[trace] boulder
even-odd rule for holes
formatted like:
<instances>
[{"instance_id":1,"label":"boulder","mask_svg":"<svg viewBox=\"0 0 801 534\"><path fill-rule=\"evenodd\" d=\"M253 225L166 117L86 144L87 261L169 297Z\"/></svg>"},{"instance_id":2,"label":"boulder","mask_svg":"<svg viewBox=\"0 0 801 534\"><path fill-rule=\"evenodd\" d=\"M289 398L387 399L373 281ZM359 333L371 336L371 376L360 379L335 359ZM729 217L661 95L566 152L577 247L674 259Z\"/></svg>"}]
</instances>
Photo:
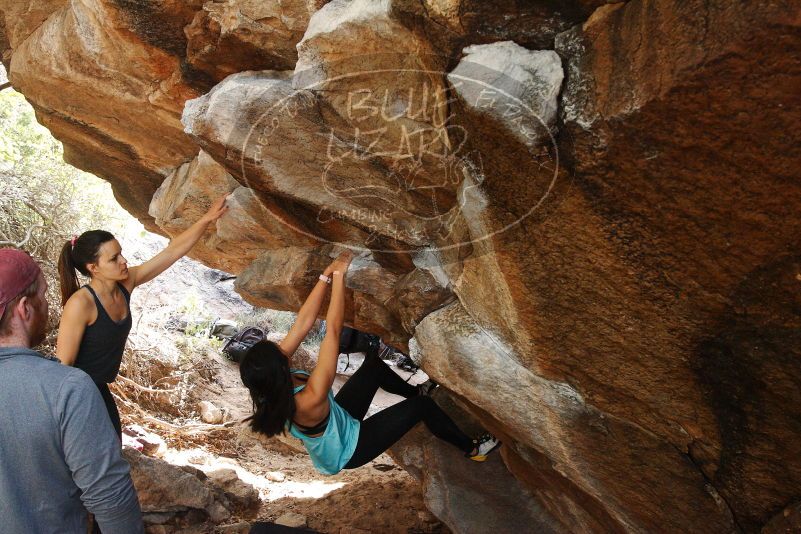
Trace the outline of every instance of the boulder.
<instances>
[{"instance_id":1,"label":"boulder","mask_svg":"<svg viewBox=\"0 0 801 534\"><path fill-rule=\"evenodd\" d=\"M200 413L201 420L206 423L213 424L219 424L223 422L223 412L216 406L212 402L203 400L198 403L198 410Z\"/></svg>"},{"instance_id":2,"label":"boulder","mask_svg":"<svg viewBox=\"0 0 801 534\"><path fill-rule=\"evenodd\" d=\"M131 424L123 428L123 446L129 446L146 455L151 457L162 458L167 451L167 447L166 443L162 437L154 433L148 431L139 425Z\"/></svg>"},{"instance_id":3,"label":"boulder","mask_svg":"<svg viewBox=\"0 0 801 534\"><path fill-rule=\"evenodd\" d=\"M788 506L768 522L762 530L763 534L785 534L801 530L801 503L797 503Z\"/></svg>"},{"instance_id":4,"label":"boulder","mask_svg":"<svg viewBox=\"0 0 801 534\"><path fill-rule=\"evenodd\" d=\"M502 131L531 149L535 149L548 141L557 119L557 102L563 79L562 65L559 56L553 50L528 50L510 40L486 45L475 45L464 48L461 62L448 75L448 79L462 103L493 123L492 128Z\"/></svg>"},{"instance_id":5,"label":"boulder","mask_svg":"<svg viewBox=\"0 0 801 534\"><path fill-rule=\"evenodd\" d=\"M238 277L235 283L235 289L254 305L277 309L298 310L317 281L318 277L336 256L339 250L330 245L314 248L288 247L263 254ZM358 330L375 332L387 339L387 343L402 347L406 346L410 334L402 333L398 334L397 321L380 298L390 299L394 277L375 264L354 259L353 268L346 277L346 292L345 321ZM321 307L321 315L327 308L327 295ZM359 287L365 291L354 291L353 286Z\"/></svg>"},{"instance_id":6,"label":"boulder","mask_svg":"<svg viewBox=\"0 0 801 534\"><path fill-rule=\"evenodd\" d=\"M536 515L548 519L558 531L634 531L644 524L670 531L688 522L713 528L722 524L734 529L733 517L715 490L687 456L649 431L595 407L568 383L546 379L526 368L515 353L501 338L477 324L458 302L428 315L416 328L415 339L425 373L441 385L447 376L447 388L463 400L484 426L502 439L505 463L520 481L529 487L539 504ZM515 501L518 516L530 507L523 501ZM550 498L554 486L560 489L558 499ZM625 476L636 469L637 477ZM548 462L539 462L538 457L548 458Z\"/></svg>"},{"instance_id":7,"label":"boulder","mask_svg":"<svg viewBox=\"0 0 801 534\"><path fill-rule=\"evenodd\" d=\"M304 515L291 512L280 515L275 521L275 524L284 526L292 528L298 528L305 527L307 523L307 519Z\"/></svg>"},{"instance_id":8,"label":"boulder","mask_svg":"<svg viewBox=\"0 0 801 534\"><path fill-rule=\"evenodd\" d=\"M498 531L505 532L540 532L544 533L571 532L559 524L526 486L516 479L504 464L499 453L493 452L484 463L475 462L465 457L463 453L451 445L434 437L423 425L419 425L392 448L391 453L395 460L422 483L425 503L432 513L443 522L454 532L477 533ZM480 425L449 394L438 391L433 397L468 435L477 436L482 432Z\"/></svg>"},{"instance_id":9,"label":"boulder","mask_svg":"<svg viewBox=\"0 0 801 534\"><path fill-rule=\"evenodd\" d=\"M52 14L61 9L67 4L67 0L33 0L35 1L9 3L3 6L4 23L9 57L12 49L23 43L33 31L44 23ZM4 55L3 61L7 62L8 58Z\"/></svg>"},{"instance_id":10,"label":"boulder","mask_svg":"<svg viewBox=\"0 0 801 534\"><path fill-rule=\"evenodd\" d=\"M260 503L259 498L259 492L251 485L246 483L240 479L234 469L224 468L206 473L208 477L214 484L222 489L231 502L237 503L241 507L248 509L255 507Z\"/></svg>"},{"instance_id":11,"label":"boulder","mask_svg":"<svg viewBox=\"0 0 801 534\"><path fill-rule=\"evenodd\" d=\"M550 352L559 356L541 364L571 378L596 406L649 429L684 452L730 509L739 528L756 531L780 509L797 498L801 472L801 444L795 437L800 419L799 370L791 355L801 353L796 312L798 259L796 243L800 228L801 188L792 171L801 159L801 148L792 134L801 114L796 102L801 72L792 58L801 50L799 27L801 8L796 2L715 3L700 1L649 1L609 6L555 40L566 67L566 83L560 108L566 134L560 141L561 153L574 171L574 205L593 215L591 225L560 216L570 235L559 241L552 232L542 232L534 247L543 278L564 280L535 296L543 310L573 308L575 322L556 327L548 310L529 328L548 332ZM570 269L564 260L568 240L574 244ZM581 361L580 370L566 361Z\"/></svg>"},{"instance_id":12,"label":"boulder","mask_svg":"<svg viewBox=\"0 0 801 534\"><path fill-rule=\"evenodd\" d=\"M131 473L139 498L146 524L169 525L180 527L196 526L210 522L217 524L229 519L235 510L240 511L252 508L258 501L258 492L251 486L243 482L229 472L215 472L213 477L206 476L201 470L188 466L176 466L155 458L150 458L133 449L125 448L122 454L131 466Z\"/></svg>"},{"instance_id":13,"label":"boulder","mask_svg":"<svg viewBox=\"0 0 801 534\"><path fill-rule=\"evenodd\" d=\"M434 310L447 304L455 299L454 295L449 288L447 279L438 279L424 268L417 268L401 277L394 285L392 294L385 303L389 311L398 318L404 331L413 334L415 328L419 321Z\"/></svg>"},{"instance_id":14,"label":"boulder","mask_svg":"<svg viewBox=\"0 0 801 534\"><path fill-rule=\"evenodd\" d=\"M121 204L148 224L152 222L146 213L151 197L164 177L163 173L195 155L198 149L182 131L180 117L184 101L198 94L182 76L179 59L169 51L177 27L169 23L158 24L156 32L144 31L147 21L157 13L128 12L116 3L104 0L92 0L85 2L37 3L42 8L21 19L31 23L40 22L34 30L21 26L12 33L14 40L30 31L27 37L16 42L8 66L9 78L16 89L27 95L36 110L38 119L64 143L65 160L110 181ZM16 26L16 2L4 2L0 7L6 18ZM50 16L39 20L55 7ZM178 2L170 5L179 11Z\"/></svg>"},{"instance_id":15,"label":"boulder","mask_svg":"<svg viewBox=\"0 0 801 534\"><path fill-rule=\"evenodd\" d=\"M205 483L205 475L195 468L174 466L164 461L147 457L130 449L125 449L124 456L131 466L131 471L142 508L144 513L159 513L181 511L192 509L204 510L212 505L214 498L213 490Z\"/></svg>"},{"instance_id":16,"label":"boulder","mask_svg":"<svg viewBox=\"0 0 801 534\"><path fill-rule=\"evenodd\" d=\"M619 0L564 0L557 2L521 2L514 0L498 0L491 2L479 0L425 0L420 3L424 6L426 15L436 22L440 33L446 28L451 35L450 41L457 47L466 43L491 43L510 40L528 48L552 48L554 39L556 35L587 19L595 9L608 3L615 3Z\"/></svg>"}]
</instances>

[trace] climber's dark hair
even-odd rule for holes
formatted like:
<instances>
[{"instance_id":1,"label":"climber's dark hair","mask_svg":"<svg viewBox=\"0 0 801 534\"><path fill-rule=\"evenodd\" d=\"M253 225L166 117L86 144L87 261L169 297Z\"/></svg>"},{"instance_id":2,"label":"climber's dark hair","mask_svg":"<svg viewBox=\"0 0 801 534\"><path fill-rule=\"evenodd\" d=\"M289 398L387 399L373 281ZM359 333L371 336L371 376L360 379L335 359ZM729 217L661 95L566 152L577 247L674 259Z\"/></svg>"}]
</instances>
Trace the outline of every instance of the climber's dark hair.
<instances>
[{"instance_id":1,"label":"climber's dark hair","mask_svg":"<svg viewBox=\"0 0 801 534\"><path fill-rule=\"evenodd\" d=\"M116 239L111 233L103 230L92 230L83 233L74 240L68 240L62 248L58 263L58 269L61 289L62 305L65 305L68 300L80 287L76 270L86 277L91 276L86 265L97 262L100 248L104 243Z\"/></svg>"},{"instance_id":2,"label":"climber's dark hair","mask_svg":"<svg viewBox=\"0 0 801 534\"><path fill-rule=\"evenodd\" d=\"M275 343L263 339L248 350L240 363L240 376L244 385L248 388L253 402L253 415L247 418L253 431L268 436L273 436L286 433L286 421L292 422L296 409L293 392L293 386L289 365L289 360Z\"/></svg>"}]
</instances>

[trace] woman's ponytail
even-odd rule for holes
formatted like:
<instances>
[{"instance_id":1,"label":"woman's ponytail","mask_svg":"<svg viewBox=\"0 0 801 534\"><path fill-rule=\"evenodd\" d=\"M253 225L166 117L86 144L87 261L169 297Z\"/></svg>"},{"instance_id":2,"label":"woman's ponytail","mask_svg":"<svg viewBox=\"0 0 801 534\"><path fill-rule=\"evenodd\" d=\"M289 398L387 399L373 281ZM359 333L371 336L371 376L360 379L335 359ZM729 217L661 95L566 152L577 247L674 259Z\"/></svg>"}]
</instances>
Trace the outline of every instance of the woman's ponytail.
<instances>
[{"instance_id":1,"label":"woman's ponytail","mask_svg":"<svg viewBox=\"0 0 801 534\"><path fill-rule=\"evenodd\" d=\"M101 245L116 238L110 233L103 230L90 230L66 242L62 249L59 259L58 264L62 301L62 307L67 301L80 287L77 273L89 277L88 264L97 262Z\"/></svg>"},{"instance_id":2,"label":"woman's ponytail","mask_svg":"<svg viewBox=\"0 0 801 534\"><path fill-rule=\"evenodd\" d=\"M73 241L67 241L63 247L58 262L58 271L59 275L62 300L62 307L68 300L80 287L76 271L75 265L72 259L72 255Z\"/></svg>"}]
</instances>

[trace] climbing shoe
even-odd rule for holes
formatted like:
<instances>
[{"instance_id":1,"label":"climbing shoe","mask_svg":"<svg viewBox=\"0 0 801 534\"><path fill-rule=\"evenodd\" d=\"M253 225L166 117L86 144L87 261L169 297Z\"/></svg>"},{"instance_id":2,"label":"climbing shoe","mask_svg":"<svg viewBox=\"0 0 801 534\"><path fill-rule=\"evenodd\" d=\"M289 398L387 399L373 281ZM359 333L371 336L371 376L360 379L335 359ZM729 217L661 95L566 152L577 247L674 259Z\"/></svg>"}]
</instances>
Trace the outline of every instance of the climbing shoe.
<instances>
[{"instance_id":1,"label":"climbing shoe","mask_svg":"<svg viewBox=\"0 0 801 534\"><path fill-rule=\"evenodd\" d=\"M488 454L498 448L501 444L500 440L491 434L489 433L485 433L477 439L473 440L474 446L478 453L472 455L468 453L465 455L473 461L484 462L487 458Z\"/></svg>"},{"instance_id":2,"label":"climbing shoe","mask_svg":"<svg viewBox=\"0 0 801 534\"><path fill-rule=\"evenodd\" d=\"M433 391L438 387L438 384L430 379L429 379L424 382L416 386L418 391L418 395L423 396L430 396Z\"/></svg>"}]
</instances>

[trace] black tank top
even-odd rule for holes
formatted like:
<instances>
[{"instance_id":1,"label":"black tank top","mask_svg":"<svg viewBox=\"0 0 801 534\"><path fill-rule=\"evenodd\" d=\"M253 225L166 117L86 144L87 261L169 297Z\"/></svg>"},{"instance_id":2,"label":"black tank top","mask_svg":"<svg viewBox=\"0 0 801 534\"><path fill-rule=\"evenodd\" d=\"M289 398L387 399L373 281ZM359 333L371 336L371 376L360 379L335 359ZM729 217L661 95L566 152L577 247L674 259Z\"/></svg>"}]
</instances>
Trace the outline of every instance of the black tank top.
<instances>
[{"instance_id":1,"label":"black tank top","mask_svg":"<svg viewBox=\"0 0 801 534\"><path fill-rule=\"evenodd\" d=\"M120 322L114 321L107 313L95 292L89 285L82 286L90 291L94 298L97 310L97 318L93 324L86 327L74 365L85 372L97 383L110 383L114 381L118 373L128 335L132 326L132 320L130 308L130 294L122 284L118 284L126 300L127 317Z\"/></svg>"}]
</instances>

